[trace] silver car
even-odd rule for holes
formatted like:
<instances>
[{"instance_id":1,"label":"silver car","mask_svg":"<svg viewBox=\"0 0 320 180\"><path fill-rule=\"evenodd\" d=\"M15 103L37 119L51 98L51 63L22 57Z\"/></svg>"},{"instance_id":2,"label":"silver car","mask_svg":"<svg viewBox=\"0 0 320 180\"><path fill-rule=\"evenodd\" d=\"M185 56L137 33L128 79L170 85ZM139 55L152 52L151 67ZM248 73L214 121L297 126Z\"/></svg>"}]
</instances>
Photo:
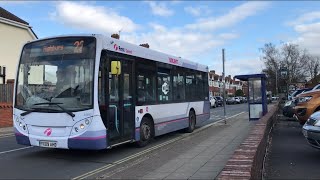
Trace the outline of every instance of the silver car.
<instances>
[{"instance_id":1,"label":"silver car","mask_svg":"<svg viewBox=\"0 0 320 180\"><path fill-rule=\"evenodd\" d=\"M303 134L305 137L308 143L313 147L320 149L320 111L313 113L309 118L304 125L302 129Z\"/></svg>"}]
</instances>

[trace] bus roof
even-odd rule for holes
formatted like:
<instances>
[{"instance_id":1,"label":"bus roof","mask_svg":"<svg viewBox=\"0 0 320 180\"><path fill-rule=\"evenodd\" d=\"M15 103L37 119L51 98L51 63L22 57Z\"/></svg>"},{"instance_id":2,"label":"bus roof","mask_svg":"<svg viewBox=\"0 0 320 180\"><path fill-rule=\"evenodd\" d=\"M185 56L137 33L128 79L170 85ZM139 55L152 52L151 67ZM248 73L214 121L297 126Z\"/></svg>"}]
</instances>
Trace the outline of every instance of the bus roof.
<instances>
[{"instance_id":1,"label":"bus roof","mask_svg":"<svg viewBox=\"0 0 320 180\"><path fill-rule=\"evenodd\" d=\"M167 54L160 52L147 48L120 40L103 35L99 34L74 34L70 35L66 35L50 37L39 39L30 42L40 41L42 40L63 37L84 36L88 36L95 37L101 41L102 43L102 48L105 49L115 52L143 58L152 60L165 63L183 67L197 70L205 72L208 72L208 66L203 65L195 62L178 57Z\"/></svg>"}]
</instances>

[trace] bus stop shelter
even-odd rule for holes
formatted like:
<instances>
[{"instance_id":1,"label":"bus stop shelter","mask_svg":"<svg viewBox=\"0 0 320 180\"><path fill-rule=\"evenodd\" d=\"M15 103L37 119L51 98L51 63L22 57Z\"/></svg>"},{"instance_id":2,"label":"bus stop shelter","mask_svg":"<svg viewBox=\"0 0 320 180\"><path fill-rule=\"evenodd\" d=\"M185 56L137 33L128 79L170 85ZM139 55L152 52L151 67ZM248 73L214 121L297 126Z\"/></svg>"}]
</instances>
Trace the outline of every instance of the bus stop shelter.
<instances>
[{"instance_id":1,"label":"bus stop shelter","mask_svg":"<svg viewBox=\"0 0 320 180\"><path fill-rule=\"evenodd\" d=\"M264 74L249 74L247 75L236 75L235 78L243 81L247 81L248 83L248 90L247 95L249 111L249 120L257 120L259 119L267 113L267 105L266 84L266 75Z\"/></svg>"}]
</instances>

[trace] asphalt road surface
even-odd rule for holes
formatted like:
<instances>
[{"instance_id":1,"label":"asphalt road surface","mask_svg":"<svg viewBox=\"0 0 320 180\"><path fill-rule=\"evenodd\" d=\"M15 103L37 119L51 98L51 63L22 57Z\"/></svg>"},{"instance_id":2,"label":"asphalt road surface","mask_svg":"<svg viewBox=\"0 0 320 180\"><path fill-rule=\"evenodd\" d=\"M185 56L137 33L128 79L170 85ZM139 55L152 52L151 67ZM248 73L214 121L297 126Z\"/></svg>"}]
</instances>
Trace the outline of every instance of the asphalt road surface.
<instances>
[{"instance_id":1,"label":"asphalt road surface","mask_svg":"<svg viewBox=\"0 0 320 180\"><path fill-rule=\"evenodd\" d=\"M302 133L302 126L296 120L279 116L280 120L276 124L272 133L272 140L270 150L268 154L267 159L265 166L265 179L320 179L320 174L318 168L320 165L320 150L312 147L308 144L304 137Z\"/></svg>"},{"instance_id":2,"label":"asphalt road surface","mask_svg":"<svg viewBox=\"0 0 320 180\"><path fill-rule=\"evenodd\" d=\"M119 161L143 151L162 144L169 143L171 140L183 135L184 133L178 131L155 138L157 139L145 148L137 148L132 144L128 144L113 148L108 150L94 151L67 150L59 149L51 149L36 147L23 146L16 144L15 137L9 134L0 134L0 179L7 179L11 178L16 179L31 179L38 178L42 179L46 178L54 179L59 178L68 179L73 178L102 167ZM237 105L226 105L227 118L243 112L248 112L248 104L241 104ZM224 112L223 107L219 107L211 109L211 119L198 126L203 126L222 119L224 118Z\"/></svg>"}]
</instances>

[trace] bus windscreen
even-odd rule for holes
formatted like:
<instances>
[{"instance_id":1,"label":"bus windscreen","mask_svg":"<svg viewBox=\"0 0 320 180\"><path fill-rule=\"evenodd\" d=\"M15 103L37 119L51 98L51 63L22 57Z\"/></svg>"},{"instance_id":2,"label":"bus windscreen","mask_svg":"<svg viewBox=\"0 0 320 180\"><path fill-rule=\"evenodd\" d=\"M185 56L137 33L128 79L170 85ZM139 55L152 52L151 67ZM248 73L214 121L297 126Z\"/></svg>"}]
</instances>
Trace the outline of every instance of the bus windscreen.
<instances>
[{"instance_id":1,"label":"bus windscreen","mask_svg":"<svg viewBox=\"0 0 320 180\"><path fill-rule=\"evenodd\" d=\"M94 37L65 37L61 38L47 39L26 44L23 49L18 71L16 98L16 102L15 106L23 110L32 110L42 108L48 109L48 105L53 111L77 111L91 108L93 104L93 82L96 40ZM57 102L61 107L56 106Z\"/></svg>"}]
</instances>

